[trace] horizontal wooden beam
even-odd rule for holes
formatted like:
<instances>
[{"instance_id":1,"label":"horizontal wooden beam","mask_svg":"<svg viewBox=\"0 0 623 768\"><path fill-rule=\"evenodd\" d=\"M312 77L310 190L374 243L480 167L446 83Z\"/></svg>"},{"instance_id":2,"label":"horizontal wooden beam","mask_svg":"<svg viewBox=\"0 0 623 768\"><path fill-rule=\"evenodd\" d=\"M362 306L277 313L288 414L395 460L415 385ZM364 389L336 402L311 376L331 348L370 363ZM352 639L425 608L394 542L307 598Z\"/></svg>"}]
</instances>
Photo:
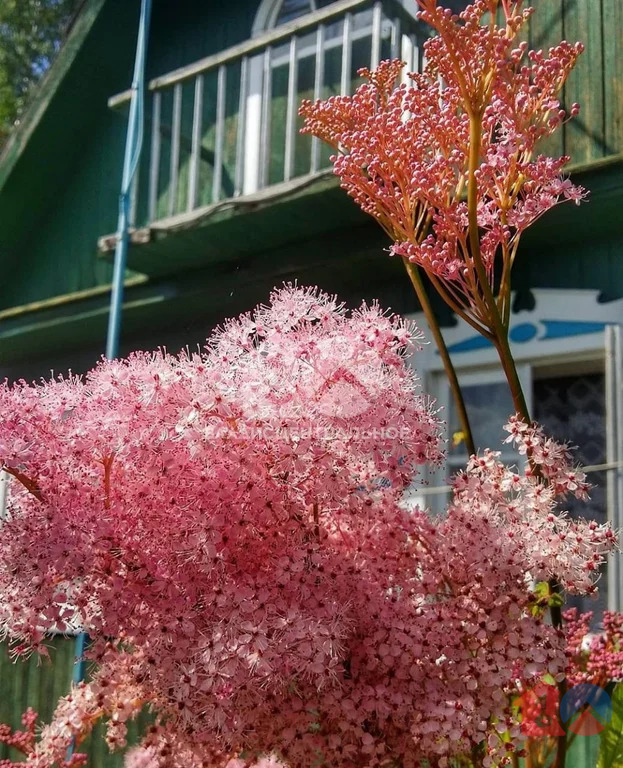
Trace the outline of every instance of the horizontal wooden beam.
<instances>
[{"instance_id":1,"label":"horizontal wooden beam","mask_svg":"<svg viewBox=\"0 0 623 768\"><path fill-rule=\"evenodd\" d=\"M115 95L109 97L107 104L110 109L116 109L122 107L126 104L130 102L132 94L132 89L128 89L124 91Z\"/></svg>"},{"instance_id":2,"label":"horizontal wooden beam","mask_svg":"<svg viewBox=\"0 0 623 768\"><path fill-rule=\"evenodd\" d=\"M29 303L0 311L0 320L4 320L17 317L31 313L51 309L78 301L85 300L103 295L110 292L112 288L111 284L107 284L92 288L61 295L52 298ZM147 283L149 279L147 275L140 274L126 279L123 286L127 288Z\"/></svg>"},{"instance_id":3,"label":"horizontal wooden beam","mask_svg":"<svg viewBox=\"0 0 623 768\"><path fill-rule=\"evenodd\" d=\"M145 244L151 242L151 231L149 227L143 227L141 228L130 228L128 232L130 244L135 245ZM115 250L118 236L116 232L102 236L98 238L98 251L102 253L108 253Z\"/></svg>"},{"instance_id":4,"label":"horizontal wooden beam","mask_svg":"<svg viewBox=\"0 0 623 768\"><path fill-rule=\"evenodd\" d=\"M267 187L251 194L228 199L151 222L150 226L129 231L131 245L147 244L151 242L155 232L164 233L181 229L189 229L213 215L218 211L230 209L234 211L260 208L301 192L307 188L328 183L328 188L334 188L339 184L331 168ZM112 252L115 248L117 235L113 233L98 238L98 250L101 256Z\"/></svg>"}]
</instances>

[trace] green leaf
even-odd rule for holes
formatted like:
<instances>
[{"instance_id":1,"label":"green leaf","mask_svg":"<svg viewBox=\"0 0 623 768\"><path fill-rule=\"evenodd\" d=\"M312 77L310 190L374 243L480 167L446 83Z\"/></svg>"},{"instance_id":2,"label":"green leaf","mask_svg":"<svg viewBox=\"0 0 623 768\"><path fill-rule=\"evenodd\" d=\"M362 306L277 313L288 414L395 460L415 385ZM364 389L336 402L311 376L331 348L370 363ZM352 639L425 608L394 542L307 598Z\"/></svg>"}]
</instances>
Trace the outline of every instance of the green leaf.
<instances>
[{"instance_id":1,"label":"green leaf","mask_svg":"<svg viewBox=\"0 0 623 768\"><path fill-rule=\"evenodd\" d=\"M623 767L623 684L617 684L612 695L613 712L611 721L600 734L600 746L597 764L597 768L619 768Z\"/></svg>"},{"instance_id":2,"label":"green leaf","mask_svg":"<svg viewBox=\"0 0 623 768\"><path fill-rule=\"evenodd\" d=\"M534 595L538 598L545 598L549 597L550 591L549 583L546 581L541 581L536 584L533 591Z\"/></svg>"}]
</instances>

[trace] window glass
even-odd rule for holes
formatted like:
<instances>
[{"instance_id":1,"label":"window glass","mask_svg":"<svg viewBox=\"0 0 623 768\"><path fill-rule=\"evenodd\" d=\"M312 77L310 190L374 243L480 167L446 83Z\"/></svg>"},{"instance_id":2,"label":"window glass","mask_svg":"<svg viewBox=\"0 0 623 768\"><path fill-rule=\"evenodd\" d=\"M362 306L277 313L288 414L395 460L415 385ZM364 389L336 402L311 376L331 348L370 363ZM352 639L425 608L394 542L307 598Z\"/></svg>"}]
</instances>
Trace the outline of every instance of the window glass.
<instances>
[{"instance_id":1,"label":"window glass","mask_svg":"<svg viewBox=\"0 0 623 768\"><path fill-rule=\"evenodd\" d=\"M488 448L495 450L503 450L503 442L508 435L503 429L504 425L515 411L506 381L494 382L461 386L477 450ZM461 428L452 397L449 404L448 424L450 440L460 432ZM460 457L463 462L466 457L466 449L464 443L449 447L451 458Z\"/></svg>"},{"instance_id":2,"label":"window glass","mask_svg":"<svg viewBox=\"0 0 623 768\"><path fill-rule=\"evenodd\" d=\"M606 463L605 380L603 372L579 375L551 377L537 380L533 384L534 404L534 417L543 427L547 434L559 441L569 443L574 451L574 461L588 467ZM588 478L592 486L589 502L570 498L564 502L564 506L571 516L593 519L600 523L607 522L607 472L589 472ZM599 595L597 599L569 597L568 604L582 611L594 611L596 624L601 614L607 607L607 581L604 568L599 584Z\"/></svg>"},{"instance_id":3,"label":"window glass","mask_svg":"<svg viewBox=\"0 0 623 768\"><path fill-rule=\"evenodd\" d=\"M333 0L283 0L275 19L275 27L284 24L306 14L324 7L335 1Z\"/></svg>"},{"instance_id":4,"label":"window glass","mask_svg":"<svg viewBox=\"0 0 623 768\"><path fill-rule=\"evenodd\" d=\"M465 9L465 8L471 0L446 0L441 4L446 8L450 8L454 13L458 13Z\"/></svg>"}]
</instances>

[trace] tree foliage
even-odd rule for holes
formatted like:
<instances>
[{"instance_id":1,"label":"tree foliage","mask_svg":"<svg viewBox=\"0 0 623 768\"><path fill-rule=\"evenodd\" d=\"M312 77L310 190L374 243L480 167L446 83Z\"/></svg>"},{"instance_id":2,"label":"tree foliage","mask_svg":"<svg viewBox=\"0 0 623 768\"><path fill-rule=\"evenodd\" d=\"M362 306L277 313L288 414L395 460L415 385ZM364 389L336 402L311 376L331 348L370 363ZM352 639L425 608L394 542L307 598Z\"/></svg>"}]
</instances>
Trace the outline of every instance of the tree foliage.
<instances>
[{"instance_id":1,"label":"tree foliage","mask_svg":"<svg viewBox=\"0 0 623 768\"><path fill-rule=\"evenodd\" d=\"M71 19L79 5L79 0L0 0L0 145L5 142L13 126L22 113L32 88L46 72L59 50Z\"/></svg>"}]
</instances>

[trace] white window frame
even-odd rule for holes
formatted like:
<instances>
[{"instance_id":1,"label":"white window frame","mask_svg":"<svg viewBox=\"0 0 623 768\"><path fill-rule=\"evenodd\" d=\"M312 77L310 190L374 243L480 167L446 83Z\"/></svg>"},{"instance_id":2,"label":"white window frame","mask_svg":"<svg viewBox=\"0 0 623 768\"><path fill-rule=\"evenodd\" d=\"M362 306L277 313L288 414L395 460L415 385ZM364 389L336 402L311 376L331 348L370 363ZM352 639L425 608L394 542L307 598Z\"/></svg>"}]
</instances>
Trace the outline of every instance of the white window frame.
<instances>
[{"instance_id":1,"label":"white window frame","mask_svg":"<svg viewBox=\"0 0 623 768\"><path fill-rule=\"evenodd\" d=\"M534 289L535 309L512 314L510 323L511 333L514 329L534 327L534 337L526 341L511 344L529 407L532 403L532 380L538 378L538 372L573 371L574 367L594 366L604 371L606 389L607 473L607 515L616 530L621 530L623 523L623 301L599 302L599 291L575 289ZM502 376L495 348L475 345L472 351L451 352L453 347L464 345L476 338L475 331L460 319L453 328L442 329L459 377L464 384L474 384L500 380ZM446 409L451 395L435 345L431 343L413 356L412 361L425 391L437 398L439 406ZM448 468L430 471L426 478L428 487L414 488L408 495L408 503L428 506L436 513L447 499ZM608 609L623 611L623 555L614 554L608 564ZM409 316L426 335L427 327L423 314ZM566 336L560 332L564 322L574 331ZM487 446L495 450L502 450L502 446Z\"/></svg>"},{"instance_id":2,"label":"white window frame","mask_svg":"<svg viewBox=\"0 0 623 768\"><path fill-rule=\"evenodd\" d=\"M246 104L246 117L244 141L244 160L242 186L242 195L254 194L267 183L263 178L262 157L262 134L264 110L263 102L264 54L259 54L249 58L249 69ZM256 37L274 28L283 0L262 0L257 10L252 28L252 37ZM418 45L414 45L409 35L401 33L400 40L391 43L398 46L401 58L414 69L418 67ZM352 30L350 38L351 43L374 34L374 21L368 25ZM327 37L324 42L324 52L342 45L342 34L335 37ZM316 47L312 45L298 48L297 61L316 54ZM396 0L415 20L417 8L413 0ZM289 54L272 57L270 64L272 70L289 62ZM394 34L394 28L382 21L381 34L382 39ZM343 16L336 17L329 24L342 22ZM309 14L302 15L296 20L302 20L316 11L312 10ZM402 77L404 82L408 81L406 69ZM287 45L285 40L280 45Z\"/></svg>"},{"instance_id":3,"label":"white window frame","mask_svg":"<svg viewBox=\"0 0 623 768\"><path fill-rule=\"evenodd\" d=\"M8 512L7 506L8 502L8 495L9 475L5 470L0 470L0 523L5 520L6 520Z\"/></svg>"}]
</instances>

